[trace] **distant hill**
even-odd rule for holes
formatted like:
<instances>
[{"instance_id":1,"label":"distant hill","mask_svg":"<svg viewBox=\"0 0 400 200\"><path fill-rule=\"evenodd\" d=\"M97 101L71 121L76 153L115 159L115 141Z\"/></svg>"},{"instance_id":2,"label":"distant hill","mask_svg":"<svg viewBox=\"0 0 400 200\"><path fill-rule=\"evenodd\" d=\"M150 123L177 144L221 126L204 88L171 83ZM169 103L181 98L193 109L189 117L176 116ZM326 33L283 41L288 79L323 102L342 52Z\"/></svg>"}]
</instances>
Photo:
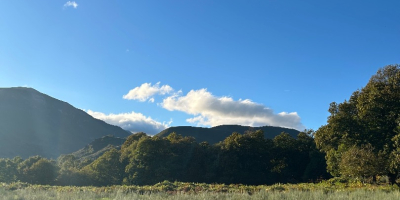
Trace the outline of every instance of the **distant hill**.
<instances>
[{"instance_id":1,"label":"distant hill","mask_svg":"<svg viewBox=\"0 0 400 200\"><path fill-rule=\"evenodd\" d=\"M126 138L123 138L115 137L111 135L107 135L97 139L87 145L83 148L75 152L71 153L73 155L78 159L85 160L83 159L88 159L95 160L107 151L108 151L113 148L117 149L119 150L124 142L126 141Z\"/></svg>"},{"instance_id":2,"label":"distant hill","mask_svg":"<svg viewBox=\"0 0 400 200\"><path fill-rule=\"evenodd\" d=\"M94 118L83 111L74 107L67 103L56 99L30 88L17 87L15 88L0 88L0 157L10 158L17 156L24 158L35 155L38 155L49 158L56 158L61 154L68 154L76 151L98 138L108 135L124 138L130 135L130 132L126 131L119 127L108 124L100 120Z\"/></svg>"},{"instance_id":3,"label":"distant hill","mask_svg":"<svg viewBox=\"0 0 400 200\"><path fill-rule=\"evenodd\" d=\"M191 136L195 138L197 142L201 142L206 141L211 144L217 143L224 140L226 137L230 136L233 132L237 132L243 134L247 131L263 130L265 138L273 138L278 135L282 132L285 132L289 134L293 137L297 137L299 131L292 129L285 128L279 127L268 126L258 127L242 126L238 125L223 125L210 128L195 127L187 126L180 126L168 128L155 135L161 137L167 137L170 133L174 132L183 136Z\"/></svg>"}]
</instances>

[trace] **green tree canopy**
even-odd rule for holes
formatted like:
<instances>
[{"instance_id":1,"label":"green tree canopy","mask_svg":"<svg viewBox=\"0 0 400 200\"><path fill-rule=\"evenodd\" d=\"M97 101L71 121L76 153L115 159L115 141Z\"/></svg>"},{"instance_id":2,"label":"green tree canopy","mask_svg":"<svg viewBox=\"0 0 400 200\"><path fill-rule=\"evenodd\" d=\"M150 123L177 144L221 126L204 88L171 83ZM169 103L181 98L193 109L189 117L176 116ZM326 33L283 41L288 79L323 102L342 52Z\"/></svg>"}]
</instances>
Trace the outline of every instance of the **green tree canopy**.
<instances>
[{"instance_id":1,"label":"green tree canopy","mask_svg":"<svg viewBox=\"0 0 400 200\"><path fill-rule=\"evenodd\" d=\"M400 65L390 65L380 69L373 75L365 87L354 92L351 96L349 100L338 104L335 102L331 103L329 109L330 115L328 118L328 123L317 130L315 134L315 140L318 148L327 153L327 163L329 172L336 177L342 174L350 175L343 171L347 167L340 166L343 156L352 153L364 151L362 145L371 145L373 157L381 157L385 162L382 163L384 170L375 171L375 175L383 173L389 175L392 181L399 173L398 167L394 164L394 151L396 150L395 137L399 134L400 118ZM347 151L351 148L351 153ZM347 165L351 165L346 160ZM360 148L356 151L354 148ZM381 162L377 160L375 162Z\"/></svg>"},{"instance_id":2,"label":"green tree canopy","mask_svg":"<svg viewBox=\"0 0 400 200\"><path fill-rule=\"evenodd\" d=\"M57 167L55 162L39 156L34 156L27 159L20 163L18 167L19 174L19 180L30 183L35 184L53 184L57 176L58 171L58 167Z\"/></svg>"},{"instance_id":3,"label":"green tree canopy","mask_svg":"<svg viewBox=\"0 0 400 200\"><path fill-rule=\"evenodd\" d=\"M86 176L90 178L93 185L105 186L108 185L116 185L121 184L124 176L124 167L120 161L120 151L115 149L111 149L87 166L82 169L82 171Z\"/></svg>"},{"instance_id":4,"label":"green tree canopy","mask_svg":"<svg viewBox=\"0 0 400 200\"><path fill-rule=\"evenodd\" d=\"M17 168L18 164L19 164L18 160L14 159L5 159L1 158L0 161L0 182L8 182L6 183L12 182L17 180L18 173Z\"/></svg>"}]
</instances>

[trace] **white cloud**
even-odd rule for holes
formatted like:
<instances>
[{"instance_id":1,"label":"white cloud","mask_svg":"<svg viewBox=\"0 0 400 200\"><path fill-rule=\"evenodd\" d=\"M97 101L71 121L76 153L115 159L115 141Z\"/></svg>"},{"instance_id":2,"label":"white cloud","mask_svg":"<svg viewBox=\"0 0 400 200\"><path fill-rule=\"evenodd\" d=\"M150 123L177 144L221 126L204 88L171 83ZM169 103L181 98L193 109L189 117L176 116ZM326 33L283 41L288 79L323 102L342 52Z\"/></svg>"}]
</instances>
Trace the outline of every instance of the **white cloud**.
<instances>
[{"instance_id":1,"label":"white cloud","mask_svg":"<svg viewBox=\"0 0 400 200\"><path fill-rule=\"evenodd\" d=\"M87 113L97 119L99 119L113 125L119 126L124 129L133 132L144 132L148 134L152 135L156 134L165 129L168 128L172 121L168 122L163 122L163 123L156 121L150 117L147 117L140 113L130 112L132 113L109 114L107 115L103 113L89 110L88 109Z\"/></svg>"},{"instance_id":2,"label":"white cloud","mask_svg":"<svg viewBox=\"0 0 400 200\"><path fill-rule=\"evenodd\" d=\"M253 126L263 126L267 125L274 126L278 126L297 129L298 130L304 130L305 127L301 124L300 118L296 112L286 113L288 112L283 112L276 114L269 108L261 104L255 103L248 99L235 101L229 97L218 97L214 96L204 88L199 90L192 90L185 96L175 95L165 98L161 104L162 107L170 111L178 110L195 116L186 120L187 122L199 125L214 126L225 124L235 124Z\"/></svg>"},{"instance_id":3,"label":"white cloud","mask_svg":"<svg viewBox=\"0 0 400 200\"><path fill-rule=\"evenodd\" d=\"M154 98L150 98L153 96L157 94L162 95L169 94L173 92L173 88L168 85L162 85L160 88L160 81L152 86L151 83L145 83L140 86L133 89L128 92L128 94L124 95L123 96L124 99L133 100L138 100L143 102L147 100L149 100L149 102L154 102Z\"/></svg>"},{"instance_id":4,"label":"white cloud","mask_svg":"<svg viewBox=\"0 0 400 200\"><path fill-rule=\"evenodd\" d=\"M72 7L76 9L78 6L78 4L74 1L69 1L65 3L64 6L65 7Z\"/></svg>"}]
</instances>

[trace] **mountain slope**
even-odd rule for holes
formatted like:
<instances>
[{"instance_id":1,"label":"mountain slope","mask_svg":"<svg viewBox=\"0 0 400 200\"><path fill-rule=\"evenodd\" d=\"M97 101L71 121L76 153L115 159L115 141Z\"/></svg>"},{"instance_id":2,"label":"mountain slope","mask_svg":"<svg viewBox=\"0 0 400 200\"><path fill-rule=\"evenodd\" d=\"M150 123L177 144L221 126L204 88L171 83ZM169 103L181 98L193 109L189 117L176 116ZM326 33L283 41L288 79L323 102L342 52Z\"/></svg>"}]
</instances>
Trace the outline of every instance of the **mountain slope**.
<instances>
[{"instance_id":1,"label":"mountain slope","mask_svg":"<svg viewBox=\"0 0 400 200\"><path fill-rule=\"evenodd\" d=\"M289 134L293 137L297 137L299 131L292 129L285 128L279 127L266 126L260 127L255 127L235 125L223 125L210 128L195 127L187 126L180 126L168 128L155 135L161 137L167 137L170 133L174 132L183 136L191 136L195 138L197 142L201 142L206 141L211 144L217 143L223 140L234 132L237 132L242 134L248 131L263 130L265 138L273 138L278 135L282 132L285 132Z\"/></svg>"},{"instance_id":2,"label":"mountain slope","mask_svg":"<svg viewBox=\"0 0 400 200\"><path fill-rule=\"evenodd\" d=\"M30 88L16 87L18 88L0 88L0 157L11 157L20 156L24 158L35 155L51 158L55 158L62 154L67 154L79 150L97 138L107 135L112 135L123 138L129 136L130 133L117 126L110 125L100 120L94 118L83 111L74 107L67 103L56 99Z\"/></svg>"},{"instance_id":3,"label":"mountain slope","mask_svg":"<svg viewBox=\"0 0 400 200\"><path fill-rule=\"evenodd\" d=\"M77 151L72 153L77 159L85 160L86 159L95 160L107 151L111 150L112 148L119 149L120 149L122 145L126 140L125 138L120 138L109 135L99 138L94 140L94 141L87 145L83 148Z\"/></svg>"}]
</instances>

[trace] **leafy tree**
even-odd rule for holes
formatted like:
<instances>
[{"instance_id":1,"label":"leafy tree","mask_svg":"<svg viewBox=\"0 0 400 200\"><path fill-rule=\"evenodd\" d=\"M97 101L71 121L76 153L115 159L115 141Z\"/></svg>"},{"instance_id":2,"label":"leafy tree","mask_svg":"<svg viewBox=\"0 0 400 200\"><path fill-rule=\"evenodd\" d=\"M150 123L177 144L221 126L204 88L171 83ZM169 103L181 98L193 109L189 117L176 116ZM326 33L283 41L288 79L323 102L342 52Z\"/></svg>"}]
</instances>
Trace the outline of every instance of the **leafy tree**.
<instances>
[{"instance_id":1,"label":"leafy tree","mask_svg":"<svg viewBox=\"0 0 400 200\"><path fill-rule=\"evenodd\" d=\"M188 168L193 157L194 151L198 145L193 137L183 137L175 133L172 133L166 138L169 142L166 143L169 147L171 153L167 165L169 167L171 176L170 179L173 180L178 180L182 181L189 180L185 176L187 170L191 170Z\"/></svg>"},{"instance_id":2,"label":"leafy tree","mask_svg":"<svg viewBox=\"0 0 400 200\"><path fill-rule=\"evenodd\" d=\"M372 145L364 145L360 147L355 146L351 147L341 155L341 160L339 166L340 171L342 176L347 177L357 178L361 178L372 177L379 173L379 162L378 157L374 151Z\"/></svg>"},{"instance_id":3,"label":"leafy tree","mask_svg":"<svg viewBox=\"0 0 400 200\"><path fill-rule=\"evenodd\" d=\"M57 176L58 170L58 169L54 162L44 158L42 158L33 164L30 168L27 175L31 177L34 184L39 184L46 185L53 184Z\"/></svg>"},{"instance_id":4,"label":"leafy tree","mask_svg":"<svg viewBox=\"0 0 400 200\"><path fill-rule=\"evenodd\" d=\"M60 170L66 170L77 169L79 165L79 161L74 155L70 154L66 155L62 155L57 159L57 163L60 168Z\"/></svg>"},{"instance_id":5,"label":"leafy tree","mask_svg":"<svg viewBox=\"0 0 400 200\"><path fill-rule=\"evenodd\" d=\"M315 142L313 137L315 133L312 129L308 130L305 130L299 133L296 140L297 142L296 148L299 155L297 156L300 160L297 161L298 171L296 180L311 181L315 181L319 179L325 179L330 177L326 170L326 165L325 154L317 149ZM302 172L302 176L300 180L299 177Z\"/></svg>"},{"instance_id":6,"label":"leafy tree","mask_svg":"<svg viewBox=\"0 0 400 200\"><path fill-rule=\"evenodd\" d=\"M276 136L273 140L274 150L273 148L274 157L271 161L271 164L273 164L273 167L271 171L275 173L275 182L297 182L301 177L303 171L298 168L301 166L300 162L303 162L304 157L299 157L299 152L297 148L297 143L296 139L290 136L289 134L283 132ZM308 160L308 153L307 158ZM301 173L298 172L302 171Z\"/></svg>"},{"instance_id":7,"label":"leafy tree","mask_svg":"<svg viewBox=\"0 0 400 200\"><path fill-rule=\"evenodd\" d=\"M32 183L32 179L33 178L29 177L30 167L35 163L41 159L43 158L39 156L32 156L27 159L20 162L17 169L18 169L18 180L25 182Z\"/></svg>"},{"instance_id":8,"label":"leafy tree","mask_svg":"<svg viewBox=\"0 0 400 200\"><path fill-rule=\"evenodd\" d=\"M212 183L216 181L218 163L217 161L219 149L214 146L216 145L211 145L207 142L202 142L202 143L194 145L193 150L191 153L189 162L184 170L184 174L182 177L181 181L188 182L197 182Z\"/></svg>"},{"instance_id":9,"label":"leafy tree","mask_svg":"<svg viewBox=\"0 0 400 200\"><path fill-rule=\"evenodd\" d=\"M111 149L105 153L89 165L83 168L82 172L85 176L90 178L90 185L96 185L100 186L115 185L121 184L124 176L124 167L120 161L120 152L115 149Z\"/></svg>"},{"instance_id":10,"label":"leafy tree","mask_svg":"<svg viewBox=\"0 0 400 200\"><path fill-rule=\"evenodd\" d=\"M82 173L80 173L81 163L74 155L68 154L70 155L61 155L57 160L57 164L59 168L59 174L57 178L57 184L60 185L73 185L80 186L84 184L86 182L82 176Z\"/></svg>"},{"instance_id":11,"label":"leafy tree","mask_svg":"<svg viewBox=\"0 0 400 200\"><path fill-rule=\"evenodd\" d=\"M155 136L153 137L141 137L138 142L135 149L127 156L128 164L125 169L128 176L124 183L127 184L148 185L152 184L166 180L169 180L170 177L168 165L171 154L168 143L170 141Z\"/></svg>"},{"instance_id":12,"label":"leafy tree","mask_svg":"<svg viewBox=\"0 0 400 200\"><path fill-rule=\"evenodd\" d=\"M58 170L57 166L56 166L55 162L39 156L35 156L27 159L19 164L18 168L19 172L19 180L30 183L35 184L53 184L57 176Z\"/></svg>"},{"instance_id":13,"label":"leafy tree","mask_svg":"<svg viewBox=\"0 0 400 200\"><path fill-rule=\"evenodd\" d=\"M8 183L16 181L18 174L17 168L18 164L15 159L0 159L0 182L4 182Z\"/></svg>"},{"instance_id":14,"label":"leafy tree","mask_svg":"<svg viewBox=\"0 0 400 200\"><path fill-rule=\"evenodd\" d=\"M137 147L137 145L139 141L142 137L145 138L151 138L142 132L138 132L140 133L137 133L130 135L121 147L121 161L125 166L128 165L129 161L129 158L131 158L135 151Z\"/></svg>"},{"instance_id":15,"label":"leafy tree","mask_svg":"<svg viewBox=\"0 0 400 200\"><path fill-rule=\"evenodd\" d=\"M337 176L341 175L346 168L340 167L341 160L346 150L355 146L362 149L363 145L371 144L374 155L379 155L383 161L379 161L383 166L383 170L374 171L378 174L385 174L389 176L391 182L393 183L399 172L396 162L396 155L397 147L396 143L400 118L400 65L390 65L380 69L369 81L365 87L354 92L348 101L338 104L334 102L330 105L329 112L328 123L316 131L315 136L315 140L318 148L327 153L326 157L328 169L332 175ZM353 176L358 175L355 172ZM344 174L349 175L346 171Z\"/></svg>"},{"instance_id":16,"label":"leafy tree","mask_svg":"<svg viewBox=\"0 0 400 200\"><path fill-rule=\"evenodd\" d=\"M218 157L218 167L219 181L225 183L260 184L266 183L269 179L270 174L269 169L271 165L269 161L270 161L272 145L272 140L265 140L263 131L260 130L256 131L249 131L245 134L234 133L219 144L220 149Z\"/></svg>"}]
</instances>

